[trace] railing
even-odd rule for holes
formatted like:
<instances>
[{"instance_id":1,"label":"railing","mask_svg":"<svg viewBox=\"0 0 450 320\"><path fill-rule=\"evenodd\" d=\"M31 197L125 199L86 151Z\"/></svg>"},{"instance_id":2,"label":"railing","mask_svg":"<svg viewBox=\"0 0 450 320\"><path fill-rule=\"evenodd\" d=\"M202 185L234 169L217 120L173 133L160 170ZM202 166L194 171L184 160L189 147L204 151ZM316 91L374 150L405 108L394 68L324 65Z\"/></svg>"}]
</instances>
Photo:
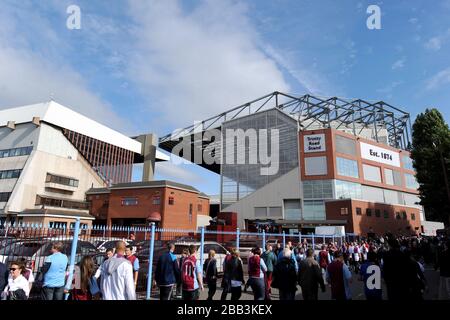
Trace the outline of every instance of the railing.
<instances>
[{"instance_id":1,"label":"railing","mask_svg":"<svg viewBox=\"0 0 450 320\"><path fill-rule=\"evenodd\" d=\"M22 259L28 268L32 270L34 277L38 279L46 257L50 255L52 244L56 242L63 242L63 253L67 255L70 261L66 282L69 289L72 279L74 265L78 264L82 257L88 255L92 257L98 268L106 258L105 251L109 248L114 248L118 241L123 241L134 247L134 253L140 261L136 291L138 299L149 299L157 297L156 289L152 286L156 264L161 254L166 252L167 243L172 242L176 245L175 254L180 255L183 249L187 249L192 244L198 246L199 258L202 265L210 249L215 250L218 257L223 256L232 248L239 249L245 264L247 255L251 248L258 247L264 248L266 243L276 244L281 243L284 248L289 241L294 246L301 244L318 250L322 244L332 242L341 245L344 240L351 240L342 236L328 235L300 234L294 235L282 233L248 232L239 230L233 231L211 231L201 227L199 230L169 229L156 228L154 224L147 227L104 226L95 226L80 225L79 220L68 227L65 223L36 224L6 223L0 226L0 261L6 264ZM42 283L36 280L30 295L30 299L38 298Z\"/></svg>"}]
</instances>

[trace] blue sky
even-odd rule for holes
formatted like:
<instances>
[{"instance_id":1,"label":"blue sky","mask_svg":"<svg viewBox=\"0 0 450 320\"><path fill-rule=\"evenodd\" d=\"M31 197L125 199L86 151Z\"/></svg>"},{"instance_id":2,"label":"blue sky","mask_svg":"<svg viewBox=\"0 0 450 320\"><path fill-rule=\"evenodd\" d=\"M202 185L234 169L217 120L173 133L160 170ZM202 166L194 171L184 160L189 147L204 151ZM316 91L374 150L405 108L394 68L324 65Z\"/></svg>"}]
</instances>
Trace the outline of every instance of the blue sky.
<instances>
[{"instance_id":1,"label":"blue sky","mask_svg":"<svg viewBox=\"0 0 450 320\"><path fill-rule=\"evenodd\" d=\"M450 13L450 0L433 1L433 5L425 1L338 1L328 0L192 1L77 1L73 0L19 1L1 0L0 9L0 108L48 100L52 96L57 101L127 134L154 132L160 136L275 90L297 94L311 93L320 95L385 101L411 113L412 119L427 107L436 107L443 113L446 121L450 122ZM165 178L190 184L211 195L219 192L219 177L194 165L175 165L167 163L157 166L157 178ZM381 10L381 30L369 30L366 26L367 6L377 4ZM67 8L72 3L81 8L81 30L66 29ZM136 180L140 173L138 166L135 171Z\"/></svg>"}]
</instances>

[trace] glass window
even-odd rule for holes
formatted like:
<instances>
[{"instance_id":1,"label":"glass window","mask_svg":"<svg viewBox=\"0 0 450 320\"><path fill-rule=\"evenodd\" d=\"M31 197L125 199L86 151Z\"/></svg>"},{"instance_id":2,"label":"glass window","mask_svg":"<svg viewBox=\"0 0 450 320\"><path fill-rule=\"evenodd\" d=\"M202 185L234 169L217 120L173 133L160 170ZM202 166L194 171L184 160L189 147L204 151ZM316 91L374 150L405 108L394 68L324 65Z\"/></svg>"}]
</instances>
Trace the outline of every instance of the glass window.
<instances>
[{"instance_id":1,"label":"glass window","mask_svg":"<svg viewBox=\"0 0 450 320\"><path fill-rule=\"evenodd\" d=\"M127 198L122 198L121 202L122 206L133 206L138 205L138 198L134 197L125 197Z\"/></svg>"},{"instance_id":2,"label":"glass window","mask_svg":"<svg viewBox=\"0 0 450 320\"><path fill-rule=\"evenodd\" d=\"M17 178L19 177L22 170L2 170L4 171L0 171L0 179L10 179Z\"/></svg>"},{"instance_id":3,"label":"glass window","mask_svg":"<svg viewBox=\"0 0 450 320\"><path fill-rule=\"evenodd\" d=\"M385 219L389 218L389 215L387 210L384 210L384 217Z\"/></svg>"},{"instance_id":4,"label":"glass window","mask_svg":"<svg viewBox=\"0 0 450 320\"><path fill-rule=\"evenodd\" d=\"M362 209L357 207L356 210L356 215L362 215Z\"/></svg>"},{"instance_id":5,"label":"glass window","mask_svg":"<svg viewBox=\"0 0 450 320\"><path fill-rule=\"evenodd\" d=\"M393 170L393 175L394 185L397 186L401 186L399 187L403 186L402 180L402 176L400 172L395 170Z\"/></svg>"},{"instance_id":6,"label":"glass window","mask_svg":"<svg viewBox=\"0 0 450 320\"><path fill-rule=\"evenodd\" d=\"M29 155L31 152L33 148L34 147L22 147L20 148L16 148L10 149L0 150L0 158L11 157L18 156Z\"/></svg>"},{"instance_id":7,"label":"glass window","mask_svg":"<svg viewBox=\"0 0 450 320\"><path fill-rule=\"evenodd\" d=\"M380 217L381 215L381 211L378 209L375 210L375 215L376 217Z\"/></svg>"},{"instance_id":8,"label":"glass window","mask_svg":"<svg viewBox=\"0 0 450 320\"><path fill-rule=\"evenodd\" d=\"M269 216L272 217L281 217L282 215L282 208L280 207L269 207Z\"/></svg>"},{"instance_id":9,"label":"glass window","mask_svg":"<svg viewBox=\"0 0 450 320\"><path fill-rule=\"evenodd\" d=\"M401 219L400 213L398 212L396 212L396 218L397 220Z\"/></svg>"},{"instance_id":10,"label":"glass window","mask_svg":"<svg viewBox=\"0 0 450 320\"><path fill-rule=\"evenodd\" d=\"M366 215L370 217L371 215L372 217L372 209L368 208L366 210Z\"/></svg>"},{"instance_id":11,"label":"glass window","mask_svg":"<svg viewBox=\"0 0 450 320\"><path fill-rule=\"evenodd\" d=\"M337 163L337 174L343 176L357 178L359 178L358 167L357 161L353 160L351 160L339 157L336 157Z\"/></svg>"},{"instance_id":12,"label":"glass window","mask_svg":"<svg viewBox=\"0 0 450 320\"><path fill-rule=\"evenodd\" d=\"M173 197L169 197L168 202L169 205L174 205L174 198Z\"/></svg>"},{"instance_id":13,"label":"glass window","mask_svg":"<svg viewBox=\"0 0 450 320\"><path fill-rule=\"evenodd\" d=\"M390 169L386 169L385 167L384 171L385 179L385 183L389 185L394 185L394 180L393 171Z\"/></svg>"},{"instance_id":14,"label":"glass window","mask_svg":"<svg viewBox=\"0 0 450 320\"><path fill-rule=\"evenodd\" d=\"M335 180L336 196L337 199L362 199L362 192L361 185L357 183L350 182L339 180Z\"/></svg>"},{"instance_id":15,"label":"glass window","mask_svg":"<svg viewBox=\"0 0 450 320\"><path fill-rule=\"evenodd\" d=\"M192 223L193 219L193 204L189 204L189 222Z\"/></svg>"},{"instance_id":16,"label":"glass window","mask_svg":"<svg viewBox=\"0 0 450 320\"><path fill-rule=\"evenodd\" d=\"M153 196L152 203L154 205L159 205L160 203L160 196Z\"/></svg>"},{"instance_id":17,"label":"glass window","mask_svg":"<svg viewBox=\"0 0 450 320\"><path fill-rule=\"evenodd\" d=\"M363 185L361 188L362 190L362 199L366 201L384 203L384 193L382 188L372 187Z\"/></svg>"},{"instance_id":18,"label":"glass window","mask_svg":"<svg viewBox=\"0 0 450 320\"><path fill-rule=\"evenodd\" d=\"M11 192L0 192L0 202L7 202L9 199L11 195Z\"/></svg>"},{"instance_id":19,"label":"glass window","mask_svg":"<svg viewBox=\"0 0 450 320\"><path fill-rule=\"evenodd\" d=\"M288 220L300 220L301 218L301 206L300 199L288 199L290 200L285 199L284 202L284 218Z\"/></svg>"},{"instance_id":20,"label":"glass window","mask_svg":"<svg viewBox=\"0 0 450 320\"><path fill-rule=\"evenodd\" d=\"M313 180L311 181L303 181L303 188L304 198L307 199L332 199L333 197L333 192L332 187L333 181L331 180Z\"/></svg>"},{"instance_id":21,"label":"glass window","mask_svg":"<svg viewBox=\"0 0 450 320\"><path fill-rule=\"evenodd\" d=\"M339 135L335 135L335 144L336 152L337 152L353 156L356 156L356 145L355 140L345 137Z\"/></svg>"},{"instance_id":22,"label":"glass window","mask_svg":"<svg viewBox=\"0 0 450 320\"><path fill-rule=\"evenodd\" d=\"M265 207L256 207L254 208L255 212L255 217L266 217L267 215L267 208Z\"/></svg>"},{"instance_id":23,"label":"glass window","mask_svg":"<svg viewBox=\"0 0 450 320\"><path fill-rule=\"evenodd\" d=\"M381 183L381 175L380 168L378 167L365 164L363 164L363 167L364 179L368 181L378 182Z\"/></svg>"},{"instance_id":24,"label":"glass window","mask_svg":"<svg viewBox=\"0 0 450 320\"><path fill-rule=\"evenodd\" d=\"M404 168L410 170L414 170L413 163L412 159L408 156L402 156L403 169Z\"/></svg>"},{"instance_id":25,"label":"glass window","mask_svg":"<svg viewBox=\"0 0 450 320\"><path fill-rule=\"evenodd\" d=\"M312 200L304 200L303 215L303 219L308 220L325 220L326 218L324 201Z\"/></svg>"},{"instance_id":26,"label":"glass window","mask_svg":"<svg viewBox=\"0 0 450 320\"><path fill-rule=\"evenodd\" d=\"M404 210L402 213L402 217L405 221L407 218L407 214Z\"/></svg>"},{"instance_id":27,"label":"glass window","mask_svg":"<svg viewBox=\"0 0 450 320\"><path fill-rule=\"evenodd\" d=\"M325 175L328 173L327 168L327 158L325 157L306 157L305 160L305 175L309 176L314 175Z\"/></svg>"},{"instance_id":28,"label":"glass window","mask_svg":"<svg viewBox=\"0 0 450 320\"><path fill-rule=\"evenodd\" d=\"M411 174L406 174L405 172L405 177L406 187L410 189L418 189L419 187L419 185L416 180L415 176Z\"/></svg>"},{"instance_id":29,"label":"glass window","mask_svg":"<svg viewBox=\"0 0 450 320\"><path fill-rule=\"evenodd\" d=\"M415 214L413 213L411 213L411 220L415 220Z\"/></svg>"}]
</instances>

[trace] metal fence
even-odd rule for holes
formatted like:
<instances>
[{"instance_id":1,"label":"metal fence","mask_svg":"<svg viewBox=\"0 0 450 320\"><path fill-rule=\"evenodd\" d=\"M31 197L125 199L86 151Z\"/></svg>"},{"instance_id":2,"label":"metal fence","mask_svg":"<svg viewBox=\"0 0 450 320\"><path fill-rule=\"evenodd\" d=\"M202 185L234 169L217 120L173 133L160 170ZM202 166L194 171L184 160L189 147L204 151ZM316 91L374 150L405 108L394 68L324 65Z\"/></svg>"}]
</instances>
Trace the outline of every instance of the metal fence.
<instances>
[{"instance_id":1,"label":"metal fence","mask_svg":"<svg viewBox=\"0 0 450 320\"><path fill-rule=\"evenodd\" d=\"M174 242L176 246L175 253L178 257L190 244L198 245L198 259L203 263L211 249L215 250L220 273L222 266L222 261L230 248L236 248L240 251L242 260L245 264L251 249L257 246L264 248L266 243L276 244L280 243L283 247L289 242L295 246L301 243L318 250L323 243L336 242L339 246L344 241L354 241L351 238L331 235L297 234L255 233L243 232L238 229L232 232L213 231L202 228L198 230L168 229L156 228L153 223L150 227L96 226L88 227L80 224L79 220L68 227L66 224L53 223L48 225L36 224L6 224L0 225L0 261L6 264L23 259L27 267L32 271L36 281L30 293L30 299L39 299L42 282L39 278L45 260L51 253L52 244L60 240L63 244L63 253L69 257L69 264L66 282L66 288L71 288L74 266L79 263L82 257L88 255L92 257L98 268L106 258L106 250L115 247L117 241L121 240L132 246L140 264L136 289L138 299L149 299L158 297L157 289L152 284L157 261L162 254L166 252L167 242Z\"/></svg>"}]
</instances>

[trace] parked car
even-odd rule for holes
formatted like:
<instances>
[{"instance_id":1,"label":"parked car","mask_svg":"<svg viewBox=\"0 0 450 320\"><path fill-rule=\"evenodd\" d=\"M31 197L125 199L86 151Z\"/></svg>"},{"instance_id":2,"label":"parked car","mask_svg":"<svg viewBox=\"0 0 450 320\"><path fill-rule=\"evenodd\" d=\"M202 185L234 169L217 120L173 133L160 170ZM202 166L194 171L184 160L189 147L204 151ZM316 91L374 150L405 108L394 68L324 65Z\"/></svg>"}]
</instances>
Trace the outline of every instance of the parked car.
<instances>
[{"instance_id":1,"label":"parked car","mask_svg":"<svg viewBox=\"0 0 450 320\"><path fill-rule=\"evenodd\" d=\"M107 249L114 248L116 247L116 243L119 241L124 241L126 245L128 245L128 241L124 239L118 238L116 239L112 238L114 239L108 238L110 239L96 240L94 244L98 251L101 252L106 252Z\"/></svg>"}]
</instances>

